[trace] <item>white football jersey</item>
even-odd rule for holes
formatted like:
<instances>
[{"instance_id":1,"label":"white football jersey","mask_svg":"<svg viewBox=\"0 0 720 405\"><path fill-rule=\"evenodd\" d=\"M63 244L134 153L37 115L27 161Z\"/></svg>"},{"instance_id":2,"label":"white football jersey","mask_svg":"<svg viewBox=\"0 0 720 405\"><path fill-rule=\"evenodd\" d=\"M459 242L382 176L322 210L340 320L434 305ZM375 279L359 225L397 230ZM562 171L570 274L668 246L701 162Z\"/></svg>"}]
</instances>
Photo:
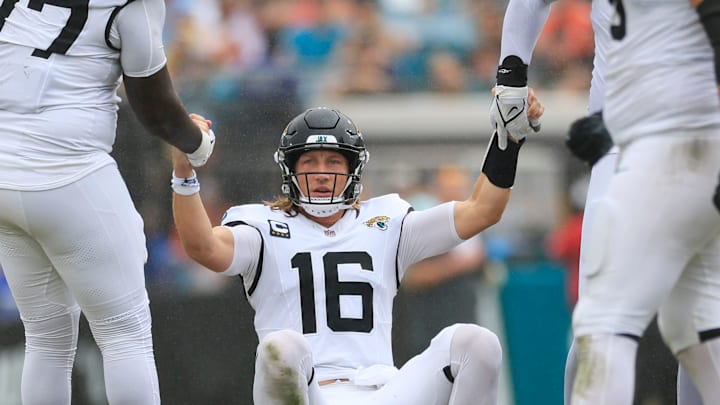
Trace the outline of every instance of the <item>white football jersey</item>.
<instances>
[{"instance_id":1,"label":"white football jersey","mask_svg":"<svg viewBox=\"0 0 720 405\"><path fill-rule=\"evenodd\" d=\"M599 111L603 109L604 102L605 84L606 58L607 49L610 38L609 30L610 20L612 13L612 7L609 0L592 0L591 20L594 34L595 49L591 82L588 105L588 110L591 114Z\"/></svg>"},{"instance_id":2,"label":"white football jersey","mask_svg":"<svg viewBox=\"0 0 720 405\"><path fill-rule=\"evenodd\" d=\"M439 224L436 230L428 229L424 233L412 231L411 243L416 247L425 243L433 244L431 248L400 249L400 238L406 218L426 216L429 211L408 213L411 206L394 193L362 202L359 212L349 210L332 228L327 229L302 215L292 217L258 204L233 207L225 215L221 223L233 229L238 225L250 225L262 236L256 269L230 269L229 274L243 274L247 298L255 311L255 328L260 339L272 331L291 329L304 334L312 349L316 375L319 380L352 376L356 369L376 364L393 365L391 345L392 305L405 265L437 253L434 249L446 249L461 242L448 222L452 220L452 206L439 206L433 215ZM235 251L247 248L236 243Z\"/></svg>"},{"instance_id":3,"label":"white football jersey","mask_svg":"<svg viewBox=\"0 0 720 405\"><path fill-rule=\"evenodd\" d=\"M104 165L112 163L110 153L115 137L118 99L117 92L122 72L120 50L110 40L117 35L115 16L129 0L56 0L52 1L4 0L0 9L0 187L21 190L35 190L53 188L67 184ZM162 27L163 20L151 22L135 17L145 42L158 41L150 35L149 24ZM164 53L161 58L134 57L147 63L151 59L156 62L148 75L165 65ZM131 42L123 53L146 53L150 47L135 47ZM138 7L152 7L137 1Z\"/></svg>"},{"instance_id":4,"label":"white football jersey","mask_svg":"<svg viewBox=\"0 0 720 405\"><path fill-rule=\"evenodd\" d=\"M666 135L686 131L716 128L720 129L720 106L714 72L713 51L706 33L701 24L697 13L687 0L616 0L617 4L611 28L612 39L607 54L606 95L604 113L604 119L616 144L621 146L643 136Z\"/></svg>"}]
</instances>

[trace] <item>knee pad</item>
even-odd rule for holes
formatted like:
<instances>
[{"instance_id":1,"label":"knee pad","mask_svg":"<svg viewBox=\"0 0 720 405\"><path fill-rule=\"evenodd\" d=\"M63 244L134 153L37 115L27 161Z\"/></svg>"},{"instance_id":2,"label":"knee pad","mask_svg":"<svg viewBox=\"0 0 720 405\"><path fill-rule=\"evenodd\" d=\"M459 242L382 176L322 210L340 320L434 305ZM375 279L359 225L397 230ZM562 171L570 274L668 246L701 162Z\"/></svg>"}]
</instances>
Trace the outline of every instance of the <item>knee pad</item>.
<instances>
[{"instance_id":1,"label":"knee pad","mask_svg":"<svg viewBox=\"0 0 720 405\"><path fill-rule=\"evenodd\" d=\"M114 360L136 356L138 352L152 353L151 315L148 304L144 304L126 312L110 318L99 320L87 320L94 338L104 357Z\"/></svg>"},{"instance_id":2,"label":"knee pad","mask_svg":"<svg viewBox=\"0 0 720 405\"><path fill-rule=\"evenodd\" d=\"M281 330L270 333L261 339L257 349L257 354L253 390L254 403L279 403L305 404L309 403L308 393L309 387L317 389L317 384L310 384L313 374L312 356L310 347L303 336L297 332L289 330Z\"/></svg>"},{"instance_id":3,"label":"knee pad","mask_svg":"<svg viewBox=\"0 0 720 405\"><path fill-rule=\"evenodd\" d=\"M60 358L74 358L77 345L79 326L80 308L76 306L67 310L67 312L43 319L23 319L25 331L27 351L41 353Z\"/></svg>"},{"instance_id":4,"label":"knee pad","mask_svg":"<svg viewBox=\"0 0 720 405\"><path fill-rule=\"evenodd\" d=\"M257 358L258 366L263 368L267 372L274 373L287 368L295 369L301 372L305 372L310 377L312 368L311 349L303 335L295 331L289 330L279 330L268 334L260 341L257 351Z\"/></svg>"},{"instance_id":5,"label":"knee pad","mask_svg":"<svg viewBox=\"0 0 720 405\"><path fill-rule=\"evenodd\" d=\"M482 368L499 372L502 362L502 348L498 338L492 331L474 324L460 324L455 328L450 345L450 370L452 375L456 376L462 365L471 362L480 365Z\"/></svg>"}]
</instances>

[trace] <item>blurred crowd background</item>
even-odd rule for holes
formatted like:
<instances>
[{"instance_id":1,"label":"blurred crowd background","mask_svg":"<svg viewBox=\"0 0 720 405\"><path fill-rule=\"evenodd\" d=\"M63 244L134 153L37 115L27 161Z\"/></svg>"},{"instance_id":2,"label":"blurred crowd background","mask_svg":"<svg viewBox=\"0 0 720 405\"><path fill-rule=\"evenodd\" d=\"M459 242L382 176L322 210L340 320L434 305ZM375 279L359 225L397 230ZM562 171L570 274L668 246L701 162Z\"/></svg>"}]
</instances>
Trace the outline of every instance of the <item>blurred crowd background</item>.
<instances>
[{"instance_id":1,"label":"blurred crowd background","mask_svg":"<svg viewBox=\"0 0 720 405\"><path fill-rule=\"evenodd\" d=\"M279 192L280 172L271 158L286 122L306 108L318 105L337 106L356 121L364 133L371 157L364 179L366 197L397 191L419 210L442 201L466 198L481 166L490 130L488 111L499 55L505 0L166 0L165 48L176 89L189 110L213 120L218 143L210 163L198 171L206 208L215 224L231 205L270 199ZM562 402L562 371L569 340L571 311L575 302L581 219L589 170L569 155L562 142L569 123L584 114L591 74L594 45L588 0L557 0L534 53L528 80L548 109L541 134L524 146L514 194L502 222L457 250L413 269L397 300L394 339L398 366L420 350L439 329L453 322L479 322L497 332L504 341L506 370L503 375L502 404L558 404ZM143 130L123 100L119 110L118 138L113 152L145 223L148 253L146 272L153 314L155 347L164 404L249 404L256 339L252 327L252 312L246 303L240 281L215 275L192 263L183 252L172 225L169 154L166 146ZM8 288L0 272L0 404L17 404L24 334ZM100 356L83 324L74 379L74 404L104 404ZM652 350L647 367L658 370L638 380L638 405L671 404L674 366L663 351Z\"/></svg>"}]
</instances>

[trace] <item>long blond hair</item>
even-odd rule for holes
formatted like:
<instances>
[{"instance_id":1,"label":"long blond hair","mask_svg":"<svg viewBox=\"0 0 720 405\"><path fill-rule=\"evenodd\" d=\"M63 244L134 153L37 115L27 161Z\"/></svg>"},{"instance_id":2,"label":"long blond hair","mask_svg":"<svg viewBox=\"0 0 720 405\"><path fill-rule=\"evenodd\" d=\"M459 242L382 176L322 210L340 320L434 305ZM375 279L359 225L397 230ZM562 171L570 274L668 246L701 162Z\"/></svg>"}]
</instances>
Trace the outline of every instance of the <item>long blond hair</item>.
<instances>
[{"instance_id":1,"label":"long blond hair","mask_svg":"<svg viewBox=\"0 0 720 405\"><path fill-rule=\"evenodd\" d=\"M287 197L283 196L277 196L271 201L263 201L264 204L269 207L274 211L282 211L288 216L293 217L298 214L297 206Z\"/></svg>"}]
</instances>

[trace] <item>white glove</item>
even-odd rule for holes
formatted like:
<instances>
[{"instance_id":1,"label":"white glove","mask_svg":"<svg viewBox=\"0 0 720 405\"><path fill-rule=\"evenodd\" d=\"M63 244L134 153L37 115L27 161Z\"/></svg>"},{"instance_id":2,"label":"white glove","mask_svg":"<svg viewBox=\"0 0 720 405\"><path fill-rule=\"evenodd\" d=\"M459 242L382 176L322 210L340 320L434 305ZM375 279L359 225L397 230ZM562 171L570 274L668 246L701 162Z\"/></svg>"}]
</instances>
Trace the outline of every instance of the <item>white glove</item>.
<instances>
[{"instance_id":1,"label":"white glove","mask_svg":"<svg viewBox=\"0 0 720 405\"><path fill-rule=\"evenodd\" d=\"M507 146L507 141L508 137L517 142L521 140L527 136L540 130L540 125L539 121L535 120L530 121L527 116L528 104L528 87L514 87L495 85L495 95L490 108L490 112L491 124L498 135L498 145L501 150L505 150Z\"/></svg>"},{"instance_id":2,"label":"white glove","mask_svg":"<svg viewBox=\"0 0 720 405\"><path fill-rule=\"evenodd\" d=\"M207 132L201 129L202 135L202 140L200 145L196 151L187 154L187 157L190 163L193 167L200 167L206 164L214 149L215 141L215 136L213 131L210 128Z\"/></svg>"}]
</instances>

